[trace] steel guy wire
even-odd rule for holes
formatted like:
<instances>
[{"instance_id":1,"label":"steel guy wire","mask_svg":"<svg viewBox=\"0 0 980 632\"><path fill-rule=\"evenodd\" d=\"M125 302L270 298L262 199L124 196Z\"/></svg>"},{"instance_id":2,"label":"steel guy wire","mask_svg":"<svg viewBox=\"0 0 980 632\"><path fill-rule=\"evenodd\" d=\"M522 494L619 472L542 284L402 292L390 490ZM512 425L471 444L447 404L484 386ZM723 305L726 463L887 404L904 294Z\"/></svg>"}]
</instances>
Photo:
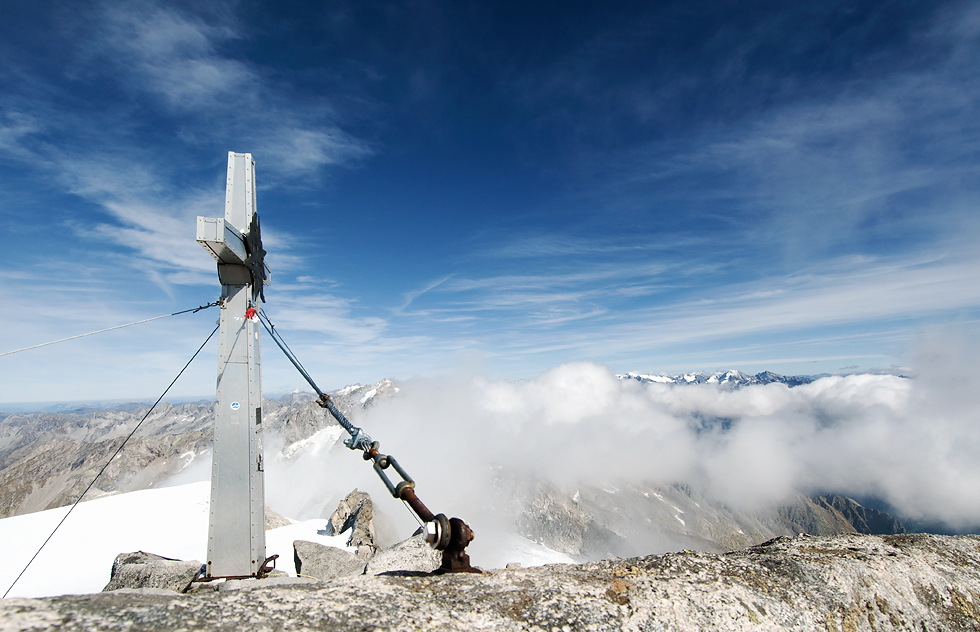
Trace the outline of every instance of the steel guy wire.
<instances>
[{"instance_id":1,"label":"steel guy wire","mask_svg":"<svg viewBox=\"0 0 980 632\"><path fill-rule=\"evenodd\" d=\"M133 322L86 333L31 346L6 352L0 353L0 357L28 350L63 342L127 327L190 312L194 313L220 304L220 300L199 307L180 311Z\"/></svg>"},{"instance_id":2,"label":"steel guy wire","mask_svg":"<svg viewBox=\"0 0 980 632\"><path fill-rule=\"evenodd\" d=\"M267 331L286 356L319 396L324 394L315 383L305 368L276 330L263 309L259 311L260 320Z\"/></svg>"},{"instance_id":3,"label":"steel guy wire","mask_svg":"<svg viewBox=\"0 0 980 632\"><path fill-rule=\"evenodd\" d=\"M85 495L90 490L130 439L131 439L142 424L205 346L221 326L217 325L214 329L150 408L139 422L110 457L105 464L78 498L47 538L41 545L27 564L7 589L3 596L5 598L45 547Z\"/></svg>"},{"instance_id":4,"label":"steel guy wire","mask_svg":"<svg viewBox=\"0 0 980 632\"><path fill-rule=\"evenodd\" d=\"M371 441L369 436L363 433L361 429L353 425L346 417L334 404L327 394L321 391L302 364L275 329L270 320L263 310L258 311L259 318L268 333L294 366L315 391L322 401L322 406L326 408L341 426L351 435L351 439L344 444L353 450L363 445L370 445Z\"/></svg>"}]
</instances>

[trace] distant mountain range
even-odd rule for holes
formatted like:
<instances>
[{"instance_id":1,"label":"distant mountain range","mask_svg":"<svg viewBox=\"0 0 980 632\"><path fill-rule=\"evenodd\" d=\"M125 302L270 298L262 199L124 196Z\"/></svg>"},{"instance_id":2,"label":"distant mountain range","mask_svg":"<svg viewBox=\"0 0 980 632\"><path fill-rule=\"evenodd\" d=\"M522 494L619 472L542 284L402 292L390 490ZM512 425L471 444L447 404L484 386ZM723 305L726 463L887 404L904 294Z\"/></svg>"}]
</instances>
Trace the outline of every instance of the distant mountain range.
<instances>
[{"instance_id":1,"label":"distant mountain range","mask_svg":"<svg viewBox=\"0 0 980 632\"><path fill-rule=\"evenodd\" d=\"M810 383L822 376L786 376L766 371L752 375L736 370L710 373L704 372L694 372L677 375L629 373L617 375L620 380L634 380L643 383L680 384L716 384L727 387L734 388L760 384L779 383L792 387Z\"/></svg>"}]
</instances>

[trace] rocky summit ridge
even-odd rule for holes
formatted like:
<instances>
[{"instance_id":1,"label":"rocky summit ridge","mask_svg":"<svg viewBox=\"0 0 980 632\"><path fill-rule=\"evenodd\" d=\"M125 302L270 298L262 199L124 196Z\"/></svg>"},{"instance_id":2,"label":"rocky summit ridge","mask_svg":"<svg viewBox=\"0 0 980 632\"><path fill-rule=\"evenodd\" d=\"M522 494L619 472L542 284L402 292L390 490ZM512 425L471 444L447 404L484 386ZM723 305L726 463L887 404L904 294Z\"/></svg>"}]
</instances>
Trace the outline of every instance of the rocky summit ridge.
<instances>
[{"instance_id":1,"label":"rocky summit ridge","mask_svg":"<svg viewBox=\"0 0 980 632\"><path fill-rule=\"evenodd\" d=\"M725 555L687 551L655 556L613 559L582 564L496 570L480 575L443 575L391 572L380 575L361 575L320 582L304 578L277 577L211 584L184 594L156 589L34 599L0 599L0 629L11 632L42 629L81 630L399 630L662 631L821 630L845 632L899 630L980 630L980 536L912 535L873 536L848 534L828 537L783 537Z\"/></svg>"}]
</instances>

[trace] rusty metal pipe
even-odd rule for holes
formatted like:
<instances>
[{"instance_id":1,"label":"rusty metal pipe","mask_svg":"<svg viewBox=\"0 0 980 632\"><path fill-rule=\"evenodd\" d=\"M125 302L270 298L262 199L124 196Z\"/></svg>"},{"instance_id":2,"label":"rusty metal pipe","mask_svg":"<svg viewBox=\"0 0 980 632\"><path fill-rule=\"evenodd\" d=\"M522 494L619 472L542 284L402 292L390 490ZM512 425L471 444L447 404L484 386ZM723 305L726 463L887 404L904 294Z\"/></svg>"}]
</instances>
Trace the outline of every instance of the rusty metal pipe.
<instances>
[{"instance_id":1,"label":"rusty metal pipe","mask_svg":"<svg viewBox=\"0 0 980 632\"><path fill-rule=\"evenodd\" d=\"M411 508L423 522L430 522L435 520L435 516L422 502L415 493L414 488L406 487L401 490L401 499L408 503Z\"/></svg>"},{"instance_id":2,"label":"rusty metal pipe","mask_svg":"<svg viewBox=\"0 0 980 632\"><path fill-rule=\"evenodd\" d=\"M477 573L482 571L471 566L469 557L464 550L474 538L473 530L462 520L455 517L450 519L444 514L434 515L415 494L415 483L407 473L392 456L380 454L377 443L373 443L364 453L364 459L373 461L373 467L393 497L404 500L425 524L426 539L435 549L443 551L442 564L435 574L464 572ZM395 486L384 472L391 465L403 480Z\"/></svg>"}]
</instances>

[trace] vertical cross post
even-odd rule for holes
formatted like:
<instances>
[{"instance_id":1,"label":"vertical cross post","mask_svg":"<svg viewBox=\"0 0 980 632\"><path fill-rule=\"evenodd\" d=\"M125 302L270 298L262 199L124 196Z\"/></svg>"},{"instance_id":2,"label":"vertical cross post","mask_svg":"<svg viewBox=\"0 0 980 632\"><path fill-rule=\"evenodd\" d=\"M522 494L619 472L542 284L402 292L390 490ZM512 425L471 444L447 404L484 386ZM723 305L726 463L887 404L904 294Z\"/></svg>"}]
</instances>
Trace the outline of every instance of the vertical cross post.
<instances>
[{"instance_id":1,"label":"vertical cross post","mask_svg":"<svg viewBox=\"0 0 980 632\"><path fill-rule=\"evenodd\" d=\"M222 286L219 351L206 574L208 578L258 576L265 561L264 506L259 325L254 310L270 275L264 263L256 208L254 163L251 154L229 152L224 218L197 217L197 239L216 259L219 280Z\"/></svg>"}]
</instances>

